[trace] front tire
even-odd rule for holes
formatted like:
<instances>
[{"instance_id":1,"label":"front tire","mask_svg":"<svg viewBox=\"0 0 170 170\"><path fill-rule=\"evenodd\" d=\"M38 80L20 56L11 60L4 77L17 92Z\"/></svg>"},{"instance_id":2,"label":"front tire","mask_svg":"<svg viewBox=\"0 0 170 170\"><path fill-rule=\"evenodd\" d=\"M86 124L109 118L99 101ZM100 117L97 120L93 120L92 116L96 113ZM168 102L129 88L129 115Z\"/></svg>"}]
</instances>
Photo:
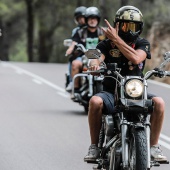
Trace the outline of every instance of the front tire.
<instances>
[{"instance_id":1,"label":"front tire","mask_svg":"<svg viewBox=\"0 0 170 170\"><path fill-rule=\"evenodd\" d=\"M135 128L137 129L133 129L131 133L132 134L129 145L129 163L130 167L129 170L147 170L147 140L145 130L142 128Z\"/></svg>"}]
</instances>

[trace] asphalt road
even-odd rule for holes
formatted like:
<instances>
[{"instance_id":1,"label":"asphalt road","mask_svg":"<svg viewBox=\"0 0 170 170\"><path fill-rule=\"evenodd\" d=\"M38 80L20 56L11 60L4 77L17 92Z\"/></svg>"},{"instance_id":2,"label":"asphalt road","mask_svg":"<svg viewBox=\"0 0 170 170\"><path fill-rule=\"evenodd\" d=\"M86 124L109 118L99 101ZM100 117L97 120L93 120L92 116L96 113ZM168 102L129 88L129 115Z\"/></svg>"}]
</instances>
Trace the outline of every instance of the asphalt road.
<instances>
[{"instance_id":1,"label":"asphalt road","mask_svg":"<svg viewBox=\"0 0 170 170\"><path fill-rule=\"evenodd\" d=\"M0 62L0 73L1 77L0 90L0 164L0 170L88 170L92 169L93 165L84 163L83 159L87 152L90 142L87 116L84 112L83 107L71 101L68 93L65 92L64 87L65 79L64 75L67 68L67 64L50 64L30 63ZM151 83L149 87L150 91L162 96L166 102L166 109L165 120L160 139L160 143L165 154L170 158L170 134L169 132L170 126L169 122L170 118L170 106L168 101L170 94L170 86L163 87L159 85ZM151 168L154 170L158 169L165 170L170 170L170 165L163 165L159 168Z\"/></svg>"}]
</instances>

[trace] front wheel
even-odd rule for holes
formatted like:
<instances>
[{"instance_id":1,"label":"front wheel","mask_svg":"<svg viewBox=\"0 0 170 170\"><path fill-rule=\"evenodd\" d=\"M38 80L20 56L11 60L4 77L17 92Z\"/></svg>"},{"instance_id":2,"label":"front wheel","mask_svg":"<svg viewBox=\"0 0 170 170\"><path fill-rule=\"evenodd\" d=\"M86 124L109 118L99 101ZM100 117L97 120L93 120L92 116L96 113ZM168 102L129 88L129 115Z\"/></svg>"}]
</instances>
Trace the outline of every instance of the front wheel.
<instances>
[{"instance_id":1,"label":"front wheel","mask_svg":"<svg viewBox=\"0 0 170 170\"><path fill-rule=\"evenodd\" d=\"M133 129L131 133L132 136L131 137L129 145L129 163L130 167L129 170L147 170L147 142L146 133L144 129L142 128L136 128L138 129Z\"/></svg>"}]
</instances>

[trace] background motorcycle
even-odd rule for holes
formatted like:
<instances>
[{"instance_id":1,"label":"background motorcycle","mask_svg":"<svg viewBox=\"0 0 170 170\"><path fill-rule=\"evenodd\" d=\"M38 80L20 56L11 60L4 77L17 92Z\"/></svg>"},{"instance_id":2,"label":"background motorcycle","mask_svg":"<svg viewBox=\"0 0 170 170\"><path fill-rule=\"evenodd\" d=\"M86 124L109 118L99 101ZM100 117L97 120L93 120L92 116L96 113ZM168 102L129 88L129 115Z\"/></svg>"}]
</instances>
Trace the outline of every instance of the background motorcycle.
<instances>
[{"instance_id":1,"label":"background motorcycle","mask_svg":"<svg viewBox=\"0 0 170 170\"><path fill-rule=\"evenodd\" d=\"M101 150L100 158L95 162L87 162L90 163L94 163L99 164L92 169L121 170L150 170L152 166L158 166L162 163L166 164L169 163L168 161L164 162L158 162L151 160L150 153L150 115L153 110L153 101L147 98L147 81L152 75L161 77L170 76L170 71L164 71L163 68L170 60L170 52L166 52L164 55L164 61L159 67L147 72L143 78L138 76L122 76L120 73L120 68L118 68L116 63L112 63L107 65L107 67L104 63L104 67L97 71L86 71L86 73L97 73L104 74L115 79L117 83L115 97L115 113L111 115L107 115L103 114L102 123L102 127L100 132L99 141L98 145ZM88 57L91 58L98 58L98 56L90 54Z\"/></svg>"},{"instance_id":2,"label":"background motorcycle","mask_svg":"<svg viewBox=\"0 0 170 170\"><path fill-rule=\"evenodd\" d=\"M73 101L78 103L84 107L85 112L88 112L88 107L90 98L95 94L100 91L102 91L103 87L102 84L103 76L94 76L90 74L79 73L74 76L72 81L73 83L73 85L71 93L71 98ZM83 70L84 71L86 71L88 67L88 63L89 61L86 55L86 53L89 53L89 51L96 51L92 49L87 50L82 44L77 44L75 48L74 53L78 54L82 56ZM76 79L79 79L80 88L77 92L76 90L75 92L74 83ZM69 76L70 76L67 72L66 75L66 86L68 85L69 81ZM69 45L69 39L66 40L64 42Z\"/></svg>"}]
</instances>

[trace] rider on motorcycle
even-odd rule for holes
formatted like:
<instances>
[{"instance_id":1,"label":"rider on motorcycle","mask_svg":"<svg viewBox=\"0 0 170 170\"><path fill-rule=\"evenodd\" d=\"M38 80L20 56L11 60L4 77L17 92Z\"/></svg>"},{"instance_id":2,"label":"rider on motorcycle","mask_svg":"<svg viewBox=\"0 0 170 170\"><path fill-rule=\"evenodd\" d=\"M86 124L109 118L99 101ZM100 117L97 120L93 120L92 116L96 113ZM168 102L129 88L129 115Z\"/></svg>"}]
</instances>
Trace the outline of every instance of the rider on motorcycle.
<instances>
[{"instance_id":1,"label":"rider on motorcycle","mask_svg":"<svg viewBox=\"0 0 170 170\"><path fill-rule=\"evenodd\" d=\"M85 26L85 15L86 7L82 6L79 6L81 7L77 7L75 10L74 15L74 20L77 26L77 27L72 30L72 37L73 37L77 30Z\"/></svg>"},{"instance_id":2,"label":"rider on motorcycle","mask_svg":"<svg viewBox=\"0 0 170 170\"><path fill-rule=\"evenodd\" d=\"M85 15L86 7L84 6L79 6L81 7L77 7L74 12L74 20L77 26L78 27L75 27L72 31L71 39L74 35L75 35L76 31L80 29L85 26ZM72 81L72 77L70 76L71 74L71 63L74 58L73 58L74 56L73 57L69 59L68 66L69 75L69 79L70 83ZM69 47L67 50L66 55L67 57L67 55L72 53L72 50L70 53L69 50L73 48L71 47ZM74 45L73 43L72 45ZM72 54L74 55L76 54Z\"/></svg>"},{"instance_id":3,"label":"rider on motorcycle","mask_svg":"<svg viewBox=\"0 0 170 170\"><path fill-rule=\"evenodd\" d=\"M72 39L73 40L72 44L66 53L67 55L71 54L76 44L82 44L84 45L86 49L94 49L98 43L100 41L104 39L105 38L104 35L103 30L98 26L100 22L100 13L97 7L90 7L86 9L85 18L86 24L87 26L80 29L76 32ZM72 62L72 68L71 73L72 79L78 72L79 74L82 70L82 59L80 55L77 59ZM80 80L76 79L74 84L75 90L78 90L79 88L79 81ZM70 82L66 89L67 91L71 91L73 86L72 82Z\"/></svg>"},{"instance_id":4,"label":"rider on motorcycle","mask_svg":"<svg viewBox=\"0 0 170 170\"><path fill-rule=\"evenodd\" d=\"M144 68L146 59L151 59L150 48L150 43L145 39L138 36L142 33L143 25L143 16L139 9L135 7L131 6L124 6L118 10L114 19L114 27L112 27L106 19L107 29L103 29L107 39L99 43L96 48L100 50L102 54L99 59L91 59L89 70L95 70L99 69L99 65L103 60L106 64L111 63L117 63L121 71L121 75L132 75L141 76ZM94 161L99 157L100 151L98 147L99 137L102 121L102 113L109 114L114 113L114 88L115 83L114 79L108 77L103 80L104 91L94 95L90 100L89 105L89 110L88 115L89 125L91 140L91 144L88 153L83 160L87 162ZM167 159L162 153L158 144L158 140L160 135L164 117L164 103L163 99L152 94L148 94L148 98L153 100L154 104L154 109L150 119L151 123L151 138L150 142L151 148L151 156L154 160L159 161L166 161Z\"/></svg>"}]
</instances>

